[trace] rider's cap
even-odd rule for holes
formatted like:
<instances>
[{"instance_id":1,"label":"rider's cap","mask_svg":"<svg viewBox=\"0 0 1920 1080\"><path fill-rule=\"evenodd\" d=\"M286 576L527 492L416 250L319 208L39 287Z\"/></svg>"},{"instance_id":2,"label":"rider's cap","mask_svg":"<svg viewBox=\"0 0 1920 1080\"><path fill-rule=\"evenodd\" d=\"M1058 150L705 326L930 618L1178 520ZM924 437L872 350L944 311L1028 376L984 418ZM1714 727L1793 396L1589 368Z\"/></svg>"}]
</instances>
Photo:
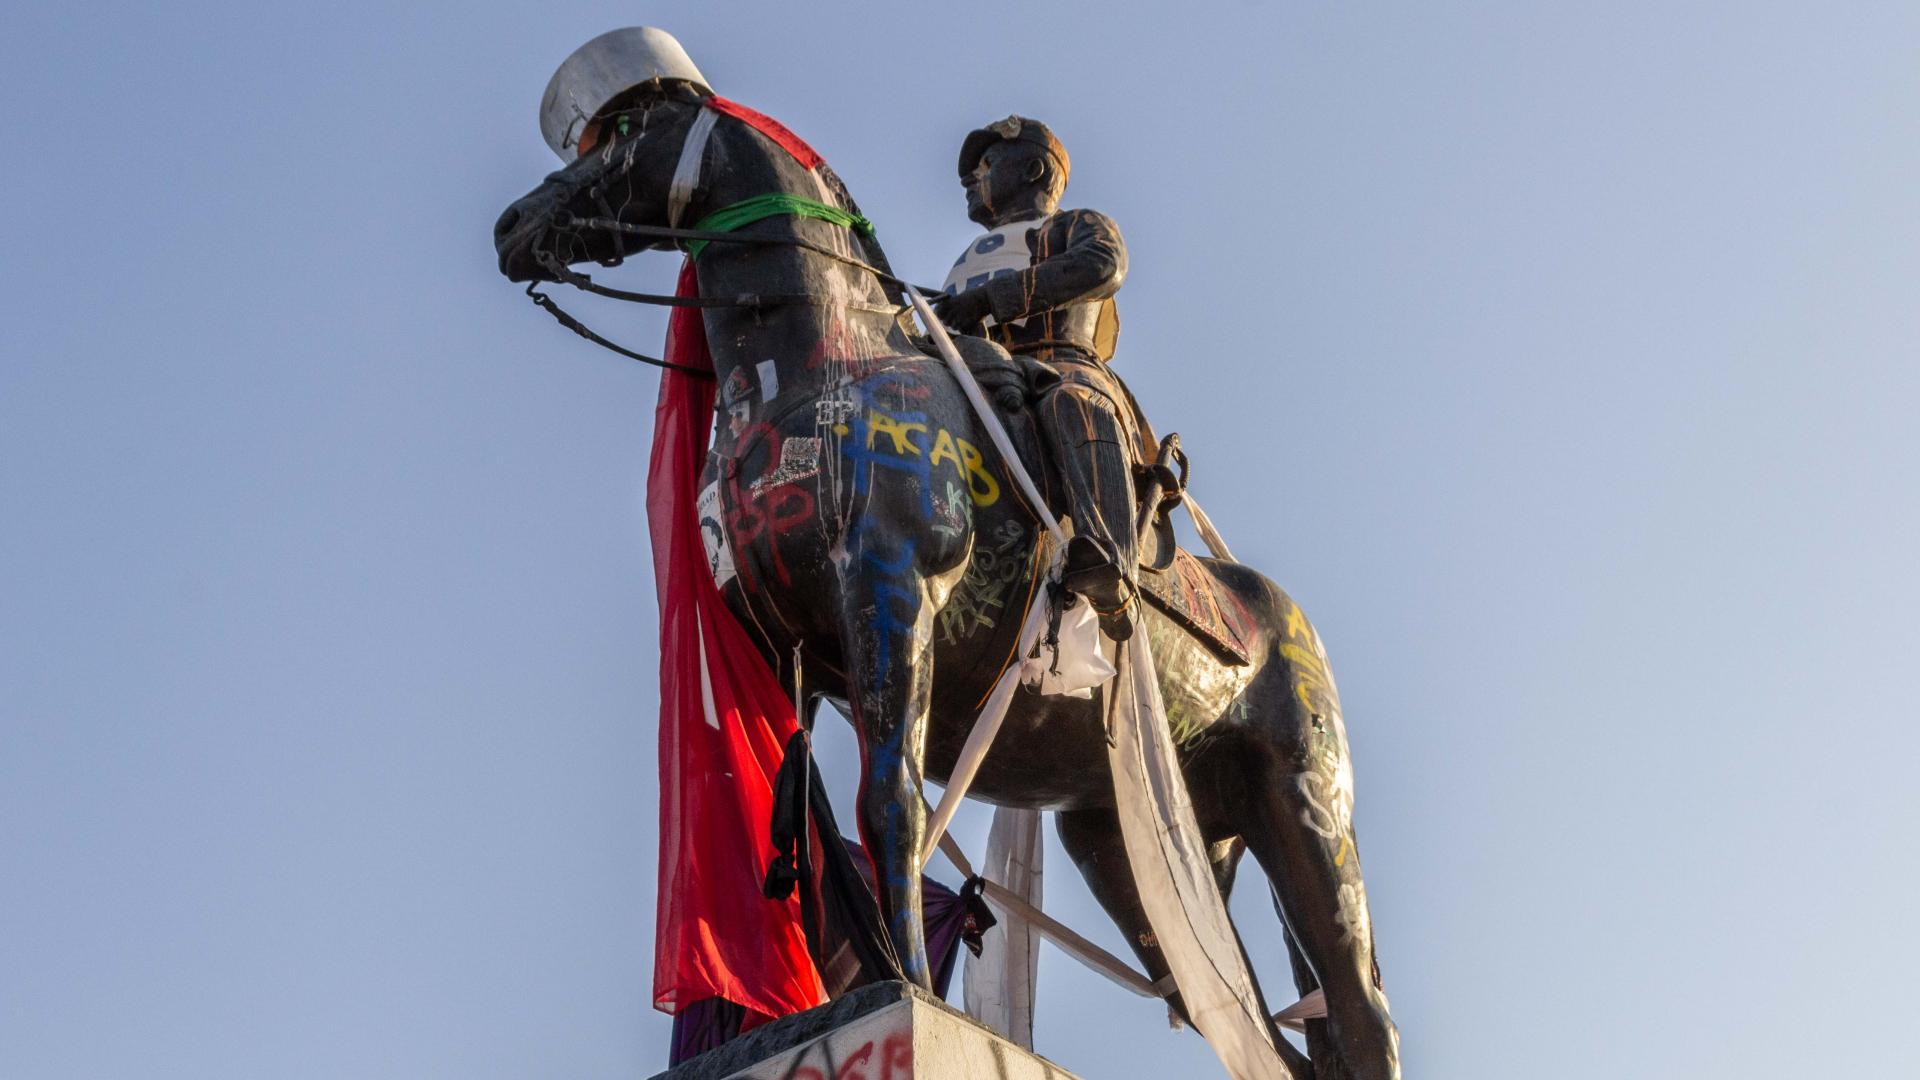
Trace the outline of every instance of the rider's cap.
<instances>
[{"instance_id":1,"label":"rider's cap","mask_svg":"<svg viewBox=\"0 0 1920 1080\"><path fill-rule=\"evenodd\" d=\"M1063 181L1070 173L1070 160L1064 147L1044 123L1015 115L1010 116L969 133L964 140L959 159L958 173L963 179L971 174L988 148L996 143L1004 141L1026 142L1044 148L1058 162Z\"/></svg>"},{"instance_id":2,"label":"rider's cap","mask_svg":"<svg viewBox=\"0 0 1920 1080\"><path fill-rule=\"evenodd\" d=\"M580 131L609 103L632 88L654 80L684 80L708 95L713 91L678 41L665 31L649 27L631 27L606 32L576 49L557 69L546 88L540 108L540 125L543 138L564 163L575 159Z\"/></svg>"}]
</instances>

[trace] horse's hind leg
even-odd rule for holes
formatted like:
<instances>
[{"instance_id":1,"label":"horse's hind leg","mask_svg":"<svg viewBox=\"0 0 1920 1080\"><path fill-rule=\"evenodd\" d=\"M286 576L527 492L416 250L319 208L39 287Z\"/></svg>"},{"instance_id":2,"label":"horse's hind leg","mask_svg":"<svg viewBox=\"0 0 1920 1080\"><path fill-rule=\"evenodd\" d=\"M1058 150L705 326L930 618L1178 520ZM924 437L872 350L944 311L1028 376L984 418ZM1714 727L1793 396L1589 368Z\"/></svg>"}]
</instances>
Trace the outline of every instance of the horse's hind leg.
<instances>
[{"instance_id":1,"label":"horse's hind leg","mask_svg":"<svg viewBox=\"0 0 1920 1080\"><path fill-rule=\"evenodd\" d=\"M1077 866L1090 891L1127 940L1150 980L1157 982L1166 979L1170 970L1161 952L1137 892L1116 812L1106 807L1057 812L1056 829L1065 851ZM1177 993L1167 1000L1181 1020L1189 1019Z\"/></svg>"},{"instance_id":2,"label":"horse's hind leg","mask_svg":"<svg viewBox=\"0 0 1920 1080\"><path fill-rule=\"evenodd\" d=\"M1368 909L1353 832L1351 767L1344 733L1331 685L1305 655L1288 655L1293 664L1275 664L1274 671L1298 680L1264 693L1269 743L1249 761L1252 798L1244 833L1249 848L1269 878L1290 937L1326 997L1329 1013L1323 1032L1314 1030L1322 1021L1308 1022L1318 1078L1393 1080L1400 1075L1397 1033L1379 982ZM1329 1049L1338 1056L1338 1065L1325 1060Z\"/></svg>"},{"instance_id":3,"label":"horse's hind leg","mask_svg":"<svg viewBox=\"0 0 1920 1080\"><path fill-rule=\"evenodd\" d=\"M912 568L910 554L891 561L867 552L857 573L849 574L841 614L841 639L848 667L848 695L861 747L862 767L858 806L861 837L874 862L879 907L907 979L931 991L931 968L925 944L919 855L927 832L922 779L932 671L932 610L922 578Z\"/></svg>"},{"instance_id":4,"label":"horse's hind leg","mask_svg":"<svg viewBox=\"0 0 1920 1080\"><path fill-rule=\"evenodd\" d=\"M1056 825L1062 844L1080 871L1093 895L1124 935L1150 980L1165 980L1170 970L1141 904L1115 810L1096 808L1056 813ZM1226 839L1210 846L1210 862L1224 903L1230 893L1243 844L1237 839ZM1283 1058L1298 1080L1311 1080L1311 1068L1297 1050L1276 1031L1273 1036ZM1166 998L1171 1012L1183 1021L1192 1022L1177 991Z\"/></svg>"},{"instance_id":5,"label":"horse's hind leg","mask_svg":"<svg viewBox=\"0 0 1920 1080\"><path fill-rule=\"evenodd\" d=\"M1304 1075L1320 1080L1349 1080L1350 1074L1336 1050L1325 1019L1311 1019L1304 1022L1304 1037L1308 1052L1313 1061L1323 1063L1317 1074L1310 1068ZM1303 998L1320 987L1317 977L1290 932L1284 929L1285 915L1276 892L1272 897L1275 909L1283 922L1283 935L1291 969L1298 993Z\"/></svg>"}]
</instances>

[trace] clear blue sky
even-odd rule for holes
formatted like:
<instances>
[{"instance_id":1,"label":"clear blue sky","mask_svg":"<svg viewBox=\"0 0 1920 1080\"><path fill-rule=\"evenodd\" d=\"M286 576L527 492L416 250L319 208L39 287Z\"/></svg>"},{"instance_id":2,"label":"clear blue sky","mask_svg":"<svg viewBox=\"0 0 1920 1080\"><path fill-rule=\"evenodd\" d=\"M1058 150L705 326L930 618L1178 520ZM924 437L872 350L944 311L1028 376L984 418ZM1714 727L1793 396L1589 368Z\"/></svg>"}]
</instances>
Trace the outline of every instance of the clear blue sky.
<instances>
[{"instance_id":1,"label":"clear blue sky","mask_svg":"<svg viewBox=\"0 0 1920 1080\"><path fill-rule=\"evenodd\" d=\"M1916 411L1920 390L1920 6L1898 3L1622 3L1195 3L1135 14L1108 3L826 6L815 4L29 5L10 12L0 51L4 99L0 391L0 1076L49 1077L637 1077L664 1061L668 1021L651 1011L656 623L640 497L656 376L565 334L493 272L492 218L554 165L534 124L540 90L562 56L598 31L644 21L678 33L718 88L793 125L842 172L901 268L935 280L970 235L952 165L963 132L1014 110L1048 119L1074 154L1069 201L1117 218L1132 247L1120 365L1161 426L1186 435L1200 494L1239 553L1286 585L1320 624L1345 695L1378 943L1412 1078L1898 1075L1920 947L1907 896L1916 885ZM1039 1048L1090 1078L1209 1075L1211 1055L1160 1011L1046 954ZM1253 878L1236 907L1269 986L1284 966L1272 913ZM1120 948L1056 847L1047 901L1075 925ZM629 341L658 342L657 313L583 304ZM840 776L852 742L826 720ZM665 255L628 280L666 282Z\"/></svg>"}]
</instances>

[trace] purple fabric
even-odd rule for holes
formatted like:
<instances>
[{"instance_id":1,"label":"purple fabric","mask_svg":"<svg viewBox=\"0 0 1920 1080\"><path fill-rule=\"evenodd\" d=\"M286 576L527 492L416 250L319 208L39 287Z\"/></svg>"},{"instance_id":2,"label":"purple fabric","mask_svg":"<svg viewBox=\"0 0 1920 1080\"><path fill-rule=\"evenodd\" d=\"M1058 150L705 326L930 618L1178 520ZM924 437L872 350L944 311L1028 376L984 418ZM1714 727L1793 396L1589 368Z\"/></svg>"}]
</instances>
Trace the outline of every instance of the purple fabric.
<instances>
[{"instance_id":1,"label":"purple fabric","mask_svg":"<svg viewBox=\"0 0 1920 1080\"><path fill-rule=\"evenodd\" d=\"M967 922L966 906L958 895L930 879L923 879L923 908L927 949L934 966L933 979L936 992L944 997L948 991L956 963L962 932Z\"/></svg>"},{"instance_id":2,"label":"purple fabric","mask_svg":"<svg viewBox=\"0 0 1920 1080\"><path fill-rule=\"evenodd\" d=\"M716 997L701 1000L684 1007L674 1015L670 1052L669 1065L676 1065L706 1051L717 1047L739 1034L747 1012L744 1006Z\"/></svg>"}]
</instances>

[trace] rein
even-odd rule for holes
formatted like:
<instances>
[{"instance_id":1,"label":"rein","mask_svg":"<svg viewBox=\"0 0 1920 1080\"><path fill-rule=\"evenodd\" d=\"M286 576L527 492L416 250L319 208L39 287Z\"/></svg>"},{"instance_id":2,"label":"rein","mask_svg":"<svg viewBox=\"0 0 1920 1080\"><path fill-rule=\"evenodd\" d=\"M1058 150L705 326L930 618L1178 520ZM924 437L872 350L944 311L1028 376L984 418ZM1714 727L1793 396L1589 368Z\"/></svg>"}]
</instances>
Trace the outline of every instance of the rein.
<instances>
[{"instance_id":1,"label":"rein","mask_svg":"<svg viewBox=\"0 0 1920 1080\"><path fill-rule=\"evenodd\" d=\"M795 237L758 236L708 229L637 225L606 218L580 218L561 210L555 216L551 227L562 229L588 229L661 239L687 240L689 253L696 258L708 243L795 247L864 271L901 292L909 283L869 263ZM685 297L627 292L596 284L587 276L570 269L549 250L539 249L534 256L562 282L590 292L628 301L676 307L768 307L786 304L841 303L832 298L816 294L743 294L730 298ZM844 304L859 309L892 314L904 313L909 307L905 303L895 306ZM763 196L721 210L703 221L703 225L769 197ZM737 227L775 215L771 213L760 213L738 222ZM858 232L870 237L873 231L870 224ZM821 213L797 215L826 219Z\"/></svg>"},{"instance_id":2,"label":"rein","mask_svg":"<svg viewBox=\"0 0 1920 1080\"><path fill-rule=\"evenodd\" d=\"M678 296L633 292L603 286L571 268L547 248L535 248L535 259L559 281L581 290L629 302L670 307L762 309L790 305L827 305L899 317L908 306L884 307L810 293L766 294L746 293L731 297ZM909 286L907 282L864 261L841 254L799 238L746 235L714 229L635 225L607 218L579 218L564 210L555 213L550 228L591 229L659 239L686 241L693 258L710 242L799 248L869 273L897 293ZM601 336L558 305L549 295L538 291L538 283L528 283L526 295L568 329L592 342L633 360L714 379L712 372L677 364L630 350ZM792 213L763 196L719 210L700 223L736 228L770 217ZM864 218L835 211L845 222L817 212L804 212L798 216L819 217L872 236L872 226ZM793 196L780 196L781 201L794 200L811 203Z\"/></svg>"},{"instance_id":3,"label":"rein","mask_svg":"<svg viewBox=\"0 0 1920 1080\"><path fill-rule=\"evenodd\" d=\"M713 371L675 363L628 349L601 336L562 308L548 295L537 290L537 283L528 283L525 293L536 305L549 313L564 327L589 341L625 357L664 369L674 370L709 380L717 378Z\"/></svg>"}]
</instances>

